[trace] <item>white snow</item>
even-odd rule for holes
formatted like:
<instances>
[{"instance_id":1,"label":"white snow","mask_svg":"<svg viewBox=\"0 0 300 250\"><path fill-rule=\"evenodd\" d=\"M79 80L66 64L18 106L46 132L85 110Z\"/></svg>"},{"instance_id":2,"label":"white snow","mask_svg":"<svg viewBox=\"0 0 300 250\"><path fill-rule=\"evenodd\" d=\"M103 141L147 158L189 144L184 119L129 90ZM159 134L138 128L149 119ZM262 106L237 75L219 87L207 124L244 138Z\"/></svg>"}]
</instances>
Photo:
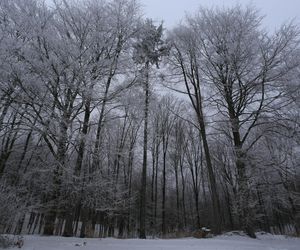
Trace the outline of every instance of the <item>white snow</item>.
<instances>
[{"instance_id":1,"label":"white snow","mask_svg":"<svg viewBox=\"0 0 300 250\"><path fill-rule=\"evenodd\" d=\"M105 239L87 239L73 238L55 237L27 236L23 237L25 242L22 250L104 250L300 250L300 239L282 236L259 235L259 239L253 239L243 236L233 236L226 235L208 239L196 239L192 238L176 239L163 240L161 239L150 239L146 240L132 239L125 239L127 240L109 238ZM83 245L85 241L87 245Z\"/></svg>"}]
</instances>

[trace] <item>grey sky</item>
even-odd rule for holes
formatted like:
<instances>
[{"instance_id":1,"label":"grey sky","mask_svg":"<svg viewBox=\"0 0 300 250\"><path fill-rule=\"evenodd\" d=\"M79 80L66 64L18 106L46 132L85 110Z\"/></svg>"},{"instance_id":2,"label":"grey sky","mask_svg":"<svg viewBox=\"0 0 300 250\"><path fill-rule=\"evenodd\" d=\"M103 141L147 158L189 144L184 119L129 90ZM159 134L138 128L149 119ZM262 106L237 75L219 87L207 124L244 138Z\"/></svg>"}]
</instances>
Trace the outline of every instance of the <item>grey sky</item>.
<instances>
[{"instance_id":1,"label":"grey sky","mask_svg":"<svg viewBox=\"0 0 300 250\"><path fill-rule=\"evenodd\" d=\"M167 28L171 28L172 26L176 24L185 16L185 12L192 12L196 10L200 5L208 7L211 6L231 6L237 3L244 5L251 4L261 9L261 14L266 16L264 20L264 25L272 29L276 28L285 21L288 21L295 18L298 23L300 23L300 0L254 0L250 1L246 0L140 0L143 7L144 12L146 17L152 18L156 21L164 20L164 23Z\"/></svg>"}]
</instances>

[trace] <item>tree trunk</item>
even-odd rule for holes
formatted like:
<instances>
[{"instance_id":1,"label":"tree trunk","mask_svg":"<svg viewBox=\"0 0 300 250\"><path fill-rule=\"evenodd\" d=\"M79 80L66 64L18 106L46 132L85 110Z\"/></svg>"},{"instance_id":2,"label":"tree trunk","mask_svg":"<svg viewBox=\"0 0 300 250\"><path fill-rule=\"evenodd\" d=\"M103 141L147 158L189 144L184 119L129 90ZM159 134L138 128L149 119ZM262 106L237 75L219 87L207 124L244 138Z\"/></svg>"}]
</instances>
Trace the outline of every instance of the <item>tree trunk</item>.
<instances>
[{"instance_id":1,"label":"tree trunk","mask_svg":"<svg viewBox=\"0 0 300 250\"><path fill-rule=\"evenodd\" d=\"M149 62L146 62L145 67L145 97L144 118L144 132L143 151L143 155L142 176L141 182L140 201L140 221L139 238L142 239L146 239L146 188L147 182L146 184L147 170L147 155L148 133L148 125L149 93Z\"/></svg>"},{"instance_id":2,"label":"tree trunk","mask_svg":"<svg viewBox=\"0 0 300 250\"><path fill-rule=\"evenodd\" d=\"M184 219L183 217L184 221L184 227L188 226L187 225L186 211L185 196L185 179L183 169L183 162L180 162L180 170L181 176L182 188L181 193L182 191L182 208Z\"/></svg>"},{"instance_id":3,"label":"tree trunk","mask_svg":"<svg viewBox=\"0 0 300 250\"><path fill-rule=\"evenodd\" d=\"M228 110L230 118L233 138L234 144L234 148L236 159L237 176L238 190L238 207L240 218L241 226L244 231L252 238L256 238L254 231L253 222L253 218L250 206L249 205L249 193L250 191L248 187L248 180L246 172L246 153L244 152L240 134L239 129L239 121L238 117L236 117L233 106L229 100L228 102Z\"/></svg>"},{"instance_id":4,"label":"tree trunk","mask_svg":"<svg viewBox=\"0 0 300 250\"><path fill-rule=\"evenodd\" d=\"M166 235L166 211L165 207L166 201L166 160L167 148L167 144L168 142L166 141L167 139L165 134L164 133L162 138L163 142L163 164L162 181L162 236L165 237Z\"/></svg>"},{"instance_id":5,"label":"tree trunk","mask_svg":"<svg viewBox=\"0 0 300 250\"><path fill-rule=\"evenodd\" d=\"M199 123L200 127L200 133L202 140L203 147L205 156L208 173L211 195L213 206L213 227L214 233L219 234L221 231L222 224L220 206L219 201L219 197L217 192L217 188L215 176L212 164L210 152L207 139L206 132L206 128L203 119L202 108L202 104L201 107L201 115L198 116Z\"/></svg>"},{"instance_id":6,"label":"tree trunk","mask_svg":"<svg viewBox=\"0 0 300 250\"><path fill-rule=\"evenodd\" d=\"M179 186L178 169L178 163L176 159L174 163L175 176L176 192L176 210L177 224L177 228L176 228L178 232L181 228L181 222L179 214L180 214L180 203L179 190ZM175 157L177 157L176 155Z\"/></svg>"},{"instance_id":7,"label":"tree trunk","mask_svg":"<svg viewBox=\"0 0 300 250\"><path fill-rule=\"evenodd\" d=\"M56 161L57 161L54 171L53 176L53 183L54 189L50 195L50 200L51 204L50 204L48 212L46 213L45 220L44 235L53 235L54 231L54 225L57 214L57 210L60 208L59 200L61 193L61 186L62 168L65 164L67 149L67 133L70 115L65 113L60 123L60 135L56 153L57 157Z\"/></svg>"}]
</instances>

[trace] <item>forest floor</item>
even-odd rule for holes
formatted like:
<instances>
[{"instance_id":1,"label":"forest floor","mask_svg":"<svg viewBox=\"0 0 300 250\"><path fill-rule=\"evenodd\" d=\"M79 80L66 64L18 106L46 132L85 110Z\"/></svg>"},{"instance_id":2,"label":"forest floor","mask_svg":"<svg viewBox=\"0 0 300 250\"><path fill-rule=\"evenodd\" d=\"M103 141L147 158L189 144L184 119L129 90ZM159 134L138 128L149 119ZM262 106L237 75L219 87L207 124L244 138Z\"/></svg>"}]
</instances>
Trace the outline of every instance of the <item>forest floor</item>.
<instances>
[{"instance_id":1,"label":"forest floor","mask_svg":"<svg viewBox=\"0 0 300 250\"><path fill-rule=\"evenodd\" d=\"M206 239L185 238L181 239L149 239L145 240L133 239L124 239L126 240L112 238L100 239L90 239L70 238L58 237L24 236L24 245L21 249L26 250L82 250L80 249L89 250L300 250L300 239L291 237L267 235L259 235L257 239L252 239L245 236L223 235L214 238Z\"/></svg>"}]
</instances>

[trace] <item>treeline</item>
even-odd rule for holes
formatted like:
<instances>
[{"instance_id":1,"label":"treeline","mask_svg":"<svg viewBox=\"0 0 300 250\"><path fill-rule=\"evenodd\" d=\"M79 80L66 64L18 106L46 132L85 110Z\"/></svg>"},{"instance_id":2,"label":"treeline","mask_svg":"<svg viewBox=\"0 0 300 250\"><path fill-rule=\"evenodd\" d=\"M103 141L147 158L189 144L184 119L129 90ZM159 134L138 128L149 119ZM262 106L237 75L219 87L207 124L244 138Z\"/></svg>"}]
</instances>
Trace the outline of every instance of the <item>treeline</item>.
<instances>
[{"instance_id":1,"label":"treeline","mask_svg":"<svg viewBox=\"0 0 300 250\"><path fill-rule=\"evenodd\" d=\"M203 227L210 227L215 234L228 230L243 230L253 237L256 229L276 233L300 234L300 171L300 132L300 72L299 27L293 23L284 24L274 32L262 28L262 18L256 8L236 6L229 8L201 9L172 30L166 31L163 26L143 18L139 3L133 0L90 1L73 1L63 0L47 3L37 0L1 0L0 5L0 203L0 233L37 233L41 234L88 237L105 237L110 236L143 238L147 236L176 237L187 235Z\"/></svg>"}]
</instances>

